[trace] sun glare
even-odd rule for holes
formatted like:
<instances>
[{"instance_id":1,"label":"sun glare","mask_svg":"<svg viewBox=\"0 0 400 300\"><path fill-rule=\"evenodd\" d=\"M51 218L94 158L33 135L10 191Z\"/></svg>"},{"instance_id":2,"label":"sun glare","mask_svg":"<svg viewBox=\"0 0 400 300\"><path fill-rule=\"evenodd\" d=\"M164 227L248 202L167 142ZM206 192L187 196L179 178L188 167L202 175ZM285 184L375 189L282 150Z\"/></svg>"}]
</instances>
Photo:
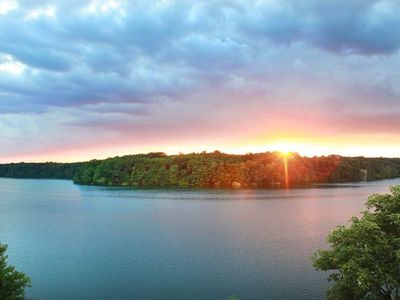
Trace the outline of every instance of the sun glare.
<instances>
[{"instance_id":1,"label":"sun glare","mask_svg":"<svg viewBox=\"0 0 400 300\"><path fill-rule=\"evenodd\" d=\"M279 142L275 143L272 143L267 146L270 151L277 151L286 156L291 153L297 153L304 156L310 156L330 154L335 151L331 147L327 147L323 145L311 142L312 143L290 142Z\"/></svg>"},{"instance_id":2,"label":"sun glare","mask_svg":"<svg viewBox=\"0 0 400 300\"><path fill-rule=\"evenodd\" d=\"M306 150L310 150L308 149L310 148L305 145L292 143L277 143L279 144L272 145L271 148L275 151L277 151L281 153L282 155L287 156L291 153L296 152L300 153L307 152Z\"/></svg>"},{"instance_id":3,"label":"sun glare","mask_svg":"<svg viewBox=\"0 0 400 300\"><path fill-rule=\"evenodd\" d=\"M284 150L280 150L279 153L283 156L287 157L292 151Z\"/></svg>"}]
</instances>

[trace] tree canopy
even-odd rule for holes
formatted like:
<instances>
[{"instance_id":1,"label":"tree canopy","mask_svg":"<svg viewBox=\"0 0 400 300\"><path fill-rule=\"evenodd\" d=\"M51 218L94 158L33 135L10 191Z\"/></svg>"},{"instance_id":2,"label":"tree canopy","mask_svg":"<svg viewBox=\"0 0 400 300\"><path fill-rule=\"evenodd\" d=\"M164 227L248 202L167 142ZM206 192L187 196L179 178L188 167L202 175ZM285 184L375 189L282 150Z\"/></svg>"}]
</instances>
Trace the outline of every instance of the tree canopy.
<instances>
[{"instance_id":1,"label":"tree canopy","mask_svg":"<svg viewBox=\"0 0 400 300\"><path fill-rule=\"evenodd\" d=\"M9 300L16 300L25 299L25 288L30 286L30 279L23 273L16 270L14 266L7 265L7 260L8 256L6 254L7 246L0 243L0 299Z\"/></svg>"},{"instance_id":2,"label":"tree canopy","mask_svg":"<svg viewBox=\"0 0 400 300\"><path fill-rule=\"evenodd\" d=\"M392 186L390 194L376 194L369 197L366 203L366 209L360 218L353 217L349 226L339 226L329 234L327 240L332 247L328 250L320 250L313 256L313 264L316 269L330 271L329 280L333 281L333 285L328 292L328 299L400 299L400 186Z\"/></svg>"},{"instance_id":3,"label":"tree canopy","mask_svg":"<svg viewBox=\"0 0 400 300\"><path fill-rule=\"evenodd\" d=\"M240 155L227 154L217 151L210 153L197 153L174 155L169 156L160 152L122 156L99 160L93 160L81 163L56 163L52 162L40 163L30 163L0 164L0 177L25 178L42 178L73 179L77 184L125 186L166 187L283 187L285 182L284 160L287 159L288 175L288 181L291 186L317 183L338 182L346 182L400 177L400 158L382 158L344 157L335 155L315 157L303 157L296 153L284 155L278 152L252 153Z\"/></svg>"},{"instance_id":4,"label":"tree canopy","mask_svg":"<svg viewBox=\"0 0 400 300\"><path fill-rule=\"evenodd\" d=\"M278 152L272 152L238 155L227 154L216 151L212 153L198 153L175 155L168 156L162 153L156 153L133 155L111 158L103 160L93 160L83 164L74 177L75 183L83 184L126 186L187 187L280 187L284 186L285 180L284 159L287 159L289 181L290 185L306 185L314 183L343 182L400 177L400 159L390 158L343 157L335 155L316 157L304 157L295 153L285 156Z\"/></svg>"},{"instance_id":5,"label":"tree canopy","mask_svg":"<svg viewBox=\"0 0 400 300\"><path fill-rule=\"evenodd\" d=\"M32 178L55 179L72 179L73 177L78 171L82 164L83 163L64 163L46 162L44 163L18 163L0 164L0 177L21 178Z\"/></svg>"}]
</instances>

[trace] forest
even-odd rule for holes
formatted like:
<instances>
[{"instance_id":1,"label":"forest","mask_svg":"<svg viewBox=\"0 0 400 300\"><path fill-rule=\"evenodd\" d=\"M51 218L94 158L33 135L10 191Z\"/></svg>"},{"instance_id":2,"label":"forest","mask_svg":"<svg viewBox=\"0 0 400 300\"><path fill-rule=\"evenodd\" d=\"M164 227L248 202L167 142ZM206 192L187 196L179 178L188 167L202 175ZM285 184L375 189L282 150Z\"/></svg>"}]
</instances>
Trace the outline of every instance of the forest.
<instances>
[{"instance_id":1,"label":"forest","mask_svg":"<svg viewBox=\"0 0 400 300\"><path fill-rule=\"evenodd\" d=\"M27 178L50 179L71 179L77 174L79 170L83 163L64 163L46 162L44 163L18 163L0 164L0 177L19 178Z\"/></svg>"},{"instance_id":2,"label":"forest","mask_svg":"<svg viewBox=\"0 0 400 300\"><path fill-rule=\"evenodd\" d=\"M28 178L72 179L76 184L145 187L237 187L248 188L283 187L285 183L285 162L287 166L288 182L291 186L307 185L317 183L352 182L400 177L400 158L382 158L344 157L336 155L313 157L303 157L296 153L283 154L278 152L252 153L241 155L226 154L218 151L210 153L199 153L172 155L169 156L160 152L144 154L130 155L80 163L26 163L0 164L0 177Z\"/></svg>"},{"instance_id":3,"label":"forest","mask_svg":"<svg viewBox=\"0 0 400 300\"><path fill-rule=\"evenodd\" d=\"M163 153L153 153L116 157L103 160L94 160L84 163L72 180L76 183L94 185L161 187L280 187L285 185L285 159L287 164L288 178L289 184L293 186L306 185L316 183L349 182L364 180L373 180L400 177L400 158L381 158L343 157L335 155L316 157L303 157L296 153L284 154L277 152L237 155L227 154L216 151L211 153L198 153L174 155L168 156Z\"/></svg>"}]
</instances>

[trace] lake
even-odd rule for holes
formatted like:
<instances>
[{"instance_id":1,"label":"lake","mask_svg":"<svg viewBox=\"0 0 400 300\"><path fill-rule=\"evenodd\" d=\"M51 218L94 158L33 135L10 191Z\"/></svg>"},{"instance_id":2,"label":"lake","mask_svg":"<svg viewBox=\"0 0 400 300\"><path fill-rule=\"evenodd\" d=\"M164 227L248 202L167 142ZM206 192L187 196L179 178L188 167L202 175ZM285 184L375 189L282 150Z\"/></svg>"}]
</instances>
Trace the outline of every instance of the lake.
<instances>
[{"instance_id":1,"label":"lake","mask_svg":"<svg viewBox=\"0 0 400 300\"><path fill-rule=\"evenodd\" d=\"M31 277L33 287L28 290L28 296L39 299L225 299L232 295L245 299L323 299L328 285L325 273L314 271L309 260L316 249L326 246L325 237L336 225L343 224L361 211L367 196L373 193L387 192L390 185L400 183L400 179L319 186L315 188L280 190L184 190L162 189L156 190L79 186L65 180L32 180L0 179L0 242L9 244L9 261Z\"/></svg>"}]
</instances>

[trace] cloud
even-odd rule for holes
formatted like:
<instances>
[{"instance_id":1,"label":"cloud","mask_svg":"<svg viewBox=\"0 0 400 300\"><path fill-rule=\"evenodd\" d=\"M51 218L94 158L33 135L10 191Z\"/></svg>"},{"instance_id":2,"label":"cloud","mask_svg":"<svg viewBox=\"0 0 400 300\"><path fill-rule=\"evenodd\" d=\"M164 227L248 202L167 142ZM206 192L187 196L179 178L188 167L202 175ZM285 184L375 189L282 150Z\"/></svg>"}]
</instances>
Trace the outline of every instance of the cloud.
<instances>
[{"instance_id":1,"label":"cloud","mask_svg":"<svg viewBox=\"0 0 400 300\"><path fill-rule=\"evenodd\" d=\"M0 15L4 15L18 8L18 4L17 1L11 0L9 1L8 0L0 2Z\"/></svg>"},{"instance_id":2,"label":"cloud","mask_svg":"<svg viewBox=\"0 0 400 300\"><path fill-rule=\"evenodd\" d=\"M400 3L396 1L386 1L358 0L349 2L341 0L319 1L291 1L264 2L253 14L242 14L246 33L251 34L255 37L263 37L274 41L280 44L288 44L298 41L303 41L313 46L339 54L352 54L356 53L365 55L380 54L390 54L397 51L400 45L400 20L397 16L400 12Z\"/></svg>"},{"instance_id":3,"label":"cloud","mask_svg":"<svg viewBox=\"0 0 400 300\"><path fill-rule=\"evenodd\" d=\"M185 128L181 143L186 142L190 134L207 137L204 128L208 128L210 139L228 135L233 132L239 137L282 131L301 129L319 135L325 132L344 132L343 123L360 133L371 127L365 125L368 121L393 120L393 113L400 113L398 67L400 63L400 2L393 0L356 0L352 1L282 0L249 1L239 0L211 1L168 0L160 1L40 1L1 1L0 10L0 118L3 122L0 135L0 155L13 149L31 134L32 124L40 124L41 135L57 147L66 144L82 147L90 134L94 135L92 143L106 130L109 142L137 137L136 142L156 140L157 133L166 136ZM57 133L80 129L80 138L57 139ZM397 125L395 121L381 122L376 130L384 132ZM37 148L50 146L38 143ZM45 125L49 122L53 124L51 129ZM302 125L293 124L302 120Z\"/></svg>"}]
</instances>

